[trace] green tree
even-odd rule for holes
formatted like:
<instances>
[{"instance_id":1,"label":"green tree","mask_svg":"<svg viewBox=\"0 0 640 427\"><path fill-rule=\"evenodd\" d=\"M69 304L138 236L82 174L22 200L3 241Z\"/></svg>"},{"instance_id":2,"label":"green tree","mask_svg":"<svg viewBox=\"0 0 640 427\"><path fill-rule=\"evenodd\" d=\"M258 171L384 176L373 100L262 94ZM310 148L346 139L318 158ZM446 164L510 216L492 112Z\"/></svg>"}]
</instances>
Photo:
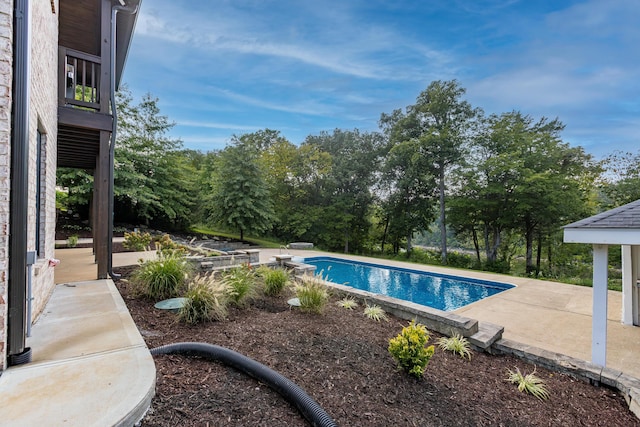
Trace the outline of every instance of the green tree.
<instances>
[{"instance_id":1,"label":"green tree","mask_svg":"<svg viewBox=\"0 0 640 427\"><path fill-rule=\"evenodd\" d=\"M189 213L193 204L194 175L188 168L184 157L179 152L183 143L178 139L171 138L166 135L174 125L160 111L158 104L159 100L149 94L144 95L140 103L134 105L130 91L125 88L118 92L117 99L119 114L119 128L115 152L115 184L114 189L116 214L122 217L128 216L146 223L154 220L176 225L189 222Z\"/></svg>"},{"instance_id":2,"label":"green tree","mask_svg":"<svg viewBox=\"0 0 640 427\"><path fill-rule=\"evenodd\" d=\"M411 254L412 242L412 237L415 232L426 229L435 218L434 177L429 168L425 167L426 157L420 152L421 144L416 139L396 143L387 156L383 171L381 187L383 223L385 229L381 246L382 251L388 236L393 245L394 253L398 253L401 241L405 238L407 255Z\"/></svg>"},{"instance_id":3,"label":"green tree","mask_svg":"<svg viewBox=\"0 0 640 427\"><path fill-rule=\"evenodd\" d=\"M604 204L607 208L617 207L630 202L640 199L640 151L636 153L616 151L605 158L604 163L606 170L604 175L605 179L602 185L603 192L607 198Z\"/></svg>"},{"instance_id":4,"label":"green tree","mask_svg":"<svg viewBox=\"0 0 640 427\"><path fill-rule=\"evenodd\" d=\"M436 178L440 211L440 221L442 263L446 265L447 261L446 218L446 180L448 171L462 160L466 151L466 145L472 120L477 113L467 101L462 100L465 91L456 80L446 81L437 80L431 83L417 98L415 104L407 107L404 114L398 110L394 111L391 115L382 115L381 124L389 137L392 144L415 140L421 145L419 151L429 162L425 164Z\"/></svg>"},{"instance_id":5,"label":"green tree","mask_svg":"<svg viewBox=\"0 0 640 427\"><path fill-rule=\"evenodd\" d=\"M578 218L586 212L590 195L589 188L597 171L590 156L586 155L581 148L572 148L558 137L564 126L557 120L540 119L536 122L530 117L517 112L493 115L486 120L485 130L479 134L471 166L460 174L459 190L451 205L456 230L477 233L476 229L481 228L484 238L487 261L492 264L498 261L498 249L506 249L504 237L509 236L509 244L518 233L524 239L527 274L539 273L542 242L558 230L560 226ZM533 248L536 241L538 245L537 263L533 264ZM501 260L508 264L511 252L506 252Z\"/></svg>"},{"instance_id":6,"label":"green tree","mask_svg":"<svg viewBox=\"0 0 640 427\"><path fill-rule=\"evenodd\" d=\"M345 253L363 248L371 226L369 219L372 211L374 196L372 190L380 163L383 146L382 134L336 129L332 133L322 132L318 135L307 137L303 145L317 146L320 151L328 153L331 159L331 167L324 184L323 205L325 207L322 221L326 227L331 248L337 248L339 243Z\"/></svg>"},{"instance_id":7,"label":"green tree","mask_svg":"<svg viewBox=\"0 0 640 427\"><path fill-rule=\"evenodd\" d=\"M241 137L234 137L233 145L227 146L217 157L211 185L212 191L209 207L209 222L231 228L239 231L241 240L244 239L244 233L264 233L270 229L274 220L274 214L268 186L264 178L264 172L259 161L259 151L256 147L249 144L244 144Z\"/></svg>"}]
</instances>

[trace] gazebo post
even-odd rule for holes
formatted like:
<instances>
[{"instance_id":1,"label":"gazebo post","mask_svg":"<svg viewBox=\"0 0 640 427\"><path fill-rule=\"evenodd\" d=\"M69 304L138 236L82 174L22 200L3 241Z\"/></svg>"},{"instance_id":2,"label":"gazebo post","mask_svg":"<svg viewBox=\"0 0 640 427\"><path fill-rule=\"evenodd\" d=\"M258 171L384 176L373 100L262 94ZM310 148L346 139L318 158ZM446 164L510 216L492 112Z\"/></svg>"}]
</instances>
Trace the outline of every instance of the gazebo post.
<instances>
[{"instance_id":1,"label":"gazebo post","mask_svg":"<svg viewBox=\"0 0 640 427\"><path fill-rule=\"evenodd\" d=\"M626 325L633 325L633 287L635 283L633 275L633 270L632 245L622 245L622 323Z\"/></svg>"},{"instance_id":2,"label":"gazebo post","mask_svg":"<svg viewBox=\"0 0 640 427\"><path fill-rule=\"evenodd\" d=\"M608 245L598 244L593 244L593 302L592 325L592 363L605 367L606 365L607 317L608 277Z\"/></svg>"}]
</instances>

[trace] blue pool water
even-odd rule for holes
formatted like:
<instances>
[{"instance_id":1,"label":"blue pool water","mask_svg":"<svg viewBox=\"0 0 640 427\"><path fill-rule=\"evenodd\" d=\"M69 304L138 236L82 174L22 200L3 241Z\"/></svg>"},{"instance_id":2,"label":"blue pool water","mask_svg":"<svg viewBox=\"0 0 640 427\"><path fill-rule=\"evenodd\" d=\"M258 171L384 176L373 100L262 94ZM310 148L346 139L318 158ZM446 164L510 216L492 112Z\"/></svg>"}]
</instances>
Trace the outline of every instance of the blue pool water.
<instances>
[{"instance_id":1,"label":"blue pool water","mask_svg":"<svg viewBox=\"0 0 640 427\"><path fill-rule=\"evenodd\" d=\"M514 287L514 285L439 274L373 264L329 257L313 257L304 259L304 263L316 266L316 274L322 274L325 280L359 289L408 301L445 311L451 311L466 305Z\"/></svg>"}]
</instances>

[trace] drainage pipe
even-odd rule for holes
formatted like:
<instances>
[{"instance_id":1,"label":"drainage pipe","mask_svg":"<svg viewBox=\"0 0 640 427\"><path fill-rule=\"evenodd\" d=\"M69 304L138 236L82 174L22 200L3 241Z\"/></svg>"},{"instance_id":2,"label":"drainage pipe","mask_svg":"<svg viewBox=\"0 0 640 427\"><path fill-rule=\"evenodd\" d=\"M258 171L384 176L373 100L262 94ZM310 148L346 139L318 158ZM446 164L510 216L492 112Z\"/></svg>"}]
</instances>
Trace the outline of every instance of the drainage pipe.
<instances>
[{"instance_id":1,"label":"drainage pipe","mask_svg":"<svg viewBox=\"0 0 640 427\"><path fill-rule=\"evenodd\" d=\"M14 0L13 41L12 121L11 140L10 197L9 231L8 300L7 341L8 366L30 362L30 349L25 347L26 343L25 330L26 322L31 320L26 318L27 242L29 147L29 93L30 59L29 0Z\"/></svg>"},{"instance_id":2,"label":"drainage pipe","mask_svg":"<svg viewBox=\"0 0 640 427\"><path fill-rule=\"evenodd\" d=\"M161 346L151 350L151 355L170 354L174 353L204 357L221 362L243 372L256 379L266 384L281 395L298 409L304 417L312 426L323 427L338 427L335 422L304 390L287 378L275 371L246 356L224 347L205 343L189 342L185 342Z\"/></svg>"},{"instance_id":3,"label":"drainage pipe","mask_svg":"<svg viewBox=\"0 0 640 427\"><path fill-rule=\"evenodd\" d=\"M109 176L108 199L108 208L109 214L107 248L108 255L107 260L107 274L113 279L117 279L121 276L113 272L113 237L114 197L114 163L118 116L117 111L115 94L116 90L116 57L117 13L121 12L129 14L136 14L139 8L139 4L133 8L124 6L115 6L112 8L111 25L111 42L110 63L111 67L110 84L110 96L112 120L111 142L109 150Z\"/></svg>"}]
</instances>

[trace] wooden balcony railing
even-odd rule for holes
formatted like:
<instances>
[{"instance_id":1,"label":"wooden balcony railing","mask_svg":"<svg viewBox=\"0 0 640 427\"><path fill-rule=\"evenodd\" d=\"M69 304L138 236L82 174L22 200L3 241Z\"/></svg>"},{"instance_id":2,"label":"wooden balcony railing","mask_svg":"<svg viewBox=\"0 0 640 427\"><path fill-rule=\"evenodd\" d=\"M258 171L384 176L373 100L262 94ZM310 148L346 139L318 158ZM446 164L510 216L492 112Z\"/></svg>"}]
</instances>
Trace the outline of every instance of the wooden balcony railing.
<instances>
[{"instance_id":1,"label":"wooden balcony railing","mask_svg":"<svg viewBox=\"0 0 640 427\"><path fill-rule=\"evenodd\" d=\"M96 111L100 110L101 106L100 87L100 76L101 58L97 56L77 51L59 45L59 105L68 106L73 106Z\"/></svg>"}]
</instances>

